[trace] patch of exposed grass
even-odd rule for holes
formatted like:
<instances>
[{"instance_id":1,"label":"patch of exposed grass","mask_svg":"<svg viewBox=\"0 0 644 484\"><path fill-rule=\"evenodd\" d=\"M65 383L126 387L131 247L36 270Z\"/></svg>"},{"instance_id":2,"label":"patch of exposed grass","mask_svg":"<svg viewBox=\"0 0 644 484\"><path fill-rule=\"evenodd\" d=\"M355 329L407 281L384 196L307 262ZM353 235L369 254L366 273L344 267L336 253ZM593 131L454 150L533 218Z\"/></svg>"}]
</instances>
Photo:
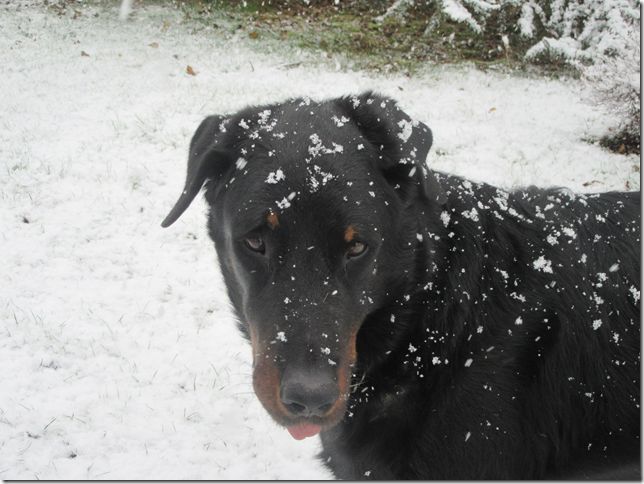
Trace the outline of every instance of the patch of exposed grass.
<instances>
[{"instance_id":1,"label":"patch of exposed grass","mask_svg":"<svg viewBox=\"0 0 644 484\"><path fill-rule=\"evenodd\" d=\"M545 61L537 65L525 63L523 57L530 43L512 31L504 31L502 25L512 25L508 18L519 13L506 10L488 21L488 33L478 35L465 24L452 21L440 13L432 2L410 10L403 15L393 15L379 21L378 17L384 13L389 3L381 0L371 2L355 1L339 6L328 5L312 0L308 6L304 2L255 0L242 2L229 2L221 0L181 0L179 4L188 17L205 22L223 16L230 20L235 29L245 31L250 38L259 42L287 42L289 46L326 53L329 57L342 56L356 68L384 72L398 72L412 74L428 62L452 64L462 62L472 63L482 69L495 68L538 72L555 76L575 74L565 63Z\"/></svg>"},{"instance_id":2,"label":"patch of exposed grass","mask_svg":"<svg viewBox=\"0 0 644 484\"><path fill-rule=\"evenodd\" d=\"M603 147L620 154L634 154L639 155L641 152L640 139L639 134L632 133L626 130L623 130L615 134L606 135L599 140L599 144Z\"/></svg>"}]
</instances>

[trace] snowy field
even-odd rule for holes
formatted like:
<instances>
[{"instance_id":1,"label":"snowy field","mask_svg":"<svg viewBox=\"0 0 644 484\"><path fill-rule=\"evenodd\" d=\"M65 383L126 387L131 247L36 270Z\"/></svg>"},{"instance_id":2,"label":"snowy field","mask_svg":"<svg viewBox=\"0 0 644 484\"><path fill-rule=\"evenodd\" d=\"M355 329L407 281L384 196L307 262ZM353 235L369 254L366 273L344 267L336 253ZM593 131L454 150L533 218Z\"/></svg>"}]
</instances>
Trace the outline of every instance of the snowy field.
<instances>
[{"instance_id":1,"label":"snowy field","mask_svg":"<svg viewBox=\"0 0 644 484\"><path fill-rule=\"evenodd\" d=\"M128 23L118 22L118 5L85 7L62 16L25 0L0 2L0 255L0 479L324 479L332 477L314 457L320 445L316 438L297 442L270 420L252 393L250 348L237 333L217 267L215 251L205 232L205 203L200 198L174 226L165 230L158 226L183 187L188 141L203 116L300 95L322 98L373 89L397 98L404 109L433 128L436 142L428 160L429 166L507 187L530 184L567 186L579 191L639 190L639 158L615 155L585 141L600 136L614 121L585 101L586 95L575 81L551 81L462 68L429 66L423 75L381 77L349 69L344 61L282 48L270 50L245 34L186 22L173 7L137 5ZM189 64L197 75L185 73Z\"/></svg>"}]
</instances>

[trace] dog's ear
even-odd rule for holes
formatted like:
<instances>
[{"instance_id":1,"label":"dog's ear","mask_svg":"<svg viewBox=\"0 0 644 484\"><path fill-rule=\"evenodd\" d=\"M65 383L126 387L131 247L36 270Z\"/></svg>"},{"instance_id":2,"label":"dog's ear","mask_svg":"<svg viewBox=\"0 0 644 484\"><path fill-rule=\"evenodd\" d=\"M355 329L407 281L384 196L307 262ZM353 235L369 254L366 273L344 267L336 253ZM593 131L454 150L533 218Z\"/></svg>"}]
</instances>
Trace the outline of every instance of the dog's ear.
<instances>
[{"instance_id":1,"label":"dog's ear","mask_svg":"<svg viewBox=\"0 0 644 484\"><path fill-rule=\"evenodd\" d=\"M445 193L435 176L426 166L426 159L433 140L431 129L421 122L412 120L404 111L399 108L394 100L369 92L360 95L341 98L336 101L338 105L355 123L367 140L378 150L381 166L388 181L395 187L402 191L403 198L408 198L410 181L419 188L421 196L444 205L446 198Z\"/></svg>"},{"instance_id":2,"label":"dog's ear","mask_svg":"<svg viewBox=\"0 0 644 484\"><path fill-rule=\"evenodd\" d=\"M183 191L172 209L160 225L165 228L174 223L188 207L208 179L213 178L224 172L229 165L229 156L227 151L221 147L220 133L222 124L226 119L222 116L214 115L204 119L197 129L191 141L188 162L186 179Z\"/></svg>"}]
</instances>

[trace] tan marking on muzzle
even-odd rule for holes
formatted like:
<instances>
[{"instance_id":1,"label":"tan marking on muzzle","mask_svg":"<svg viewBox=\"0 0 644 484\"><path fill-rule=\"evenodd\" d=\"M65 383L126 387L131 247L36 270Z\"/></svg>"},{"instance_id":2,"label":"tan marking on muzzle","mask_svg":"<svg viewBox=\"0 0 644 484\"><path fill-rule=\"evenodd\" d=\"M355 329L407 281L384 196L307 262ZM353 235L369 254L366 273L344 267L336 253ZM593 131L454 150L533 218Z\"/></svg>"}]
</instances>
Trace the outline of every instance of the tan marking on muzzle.
<instances>
[{"instance_id":1,"label":"tan marking on muzzle","mask_svg":"<svg viewBox=\"0 0 644 484\"><path fill-rule=\"evenodd\" d=\"M280 397L280 373L278 368L274 365L271 357L262 350L261 342L255 330L251 324L250 329L250 335L253 354L253 388L258 398L269 413L273 416L283 416L289 413L282 403Z\"/></svg>"},{"instance_id":2,"label":"tan marking on muzzle","mask_svg":"<svg viewBox=\"0 0 644 484\"><path fill-rule=\"evenodd\" d=\"M260 401L269 413L274 417L289 415L288 412L281 402L280 395L280 374L278 368L272 363L270 358L266 358L265 355L261 356L254 369L253 374L253 387L256 394Z\"/></svg>"},{"instance_id":3,"label":"tan marking on muzzle","mask_svg":"<svg viewBox=\"0 0 644 484\"><path fill-rule=\"evenodd\" d=\"M354 239L357 234L357 230L351 225L349 225L346 229L344 233L344 239L346 242L350 242Z\"/></svg>"},{"instance_id":4,"label":"tan marking on muzzle","mask_svg":"<svg viewBox=\"0 0 644 484\"><path fill-rule=\"evenodd\" d=\"M273 357L264 351L261 340L255 329L250 325L250 336L253 353L253 388L261 403L273 418L283 425L289 425L292 421L289 412L285 407L280 398L280 371L274 363ZM349 334L348 343L340 359L337 372L338 384L340 396L329 411L324 416L323 428L330 428L341 421L346 411L346 402L350 393L351 369L357 358L356 341L358 327Z\"/></svg>"},{"instance_id":5,"label":"tan marking on muzzle","mask_svg":"<svg viewBox=\"0 0 644 484\"><path fill-rule=\"evenodd\" d=\"M277 214L272 210L270 210L266 218L269 226L273 230L279 227L279 222Z\"/></svg>"},{"instance_id":6,"label":"tan marking on muzzle","mask_svg":"<svg viewBox=\"0 0 644 484\"><path fill-rule=\"evenodd\" d=\"M346 409L345 405L350 393L350 385L352 373L350 368L355 364L357 357L356 340L358 329L357 327L350 334L345 354L343 356L337 372L338 384L340 396L333 406L326 415L331 421L337 423L343 416Z\"/></svg>"}]
</instances>

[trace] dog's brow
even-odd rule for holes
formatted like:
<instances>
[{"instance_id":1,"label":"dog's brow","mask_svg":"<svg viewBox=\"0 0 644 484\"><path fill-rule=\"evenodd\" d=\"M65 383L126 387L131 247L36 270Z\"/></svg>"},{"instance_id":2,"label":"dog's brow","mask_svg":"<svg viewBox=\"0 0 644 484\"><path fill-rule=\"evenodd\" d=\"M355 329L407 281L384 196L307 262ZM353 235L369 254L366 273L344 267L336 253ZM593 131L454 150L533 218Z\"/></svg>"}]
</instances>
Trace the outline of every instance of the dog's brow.
<instances>
[{"instance_id":1,"label":"dog's brow","mask_svg":"<svg viewBox=\"0 0 644 484\"><path fill-rule=\"evenodd\" d=\"M269 226L273 230L279 227L279 221L276 213L272 210L270 210L267 215L266 219Z\"/></svg>"},{"instance_id":2,"label":"dog's brow","mask_svg":"<svg viewBox=\"0 0 644 484\"><path fill-rule=\"evenodd\" d=\"M353 225L349 225L346 229L344 233L344 240L347 242L351 242L357 234L358 233L356 229L355 229Z\"/></svg>"}]
</instances>

